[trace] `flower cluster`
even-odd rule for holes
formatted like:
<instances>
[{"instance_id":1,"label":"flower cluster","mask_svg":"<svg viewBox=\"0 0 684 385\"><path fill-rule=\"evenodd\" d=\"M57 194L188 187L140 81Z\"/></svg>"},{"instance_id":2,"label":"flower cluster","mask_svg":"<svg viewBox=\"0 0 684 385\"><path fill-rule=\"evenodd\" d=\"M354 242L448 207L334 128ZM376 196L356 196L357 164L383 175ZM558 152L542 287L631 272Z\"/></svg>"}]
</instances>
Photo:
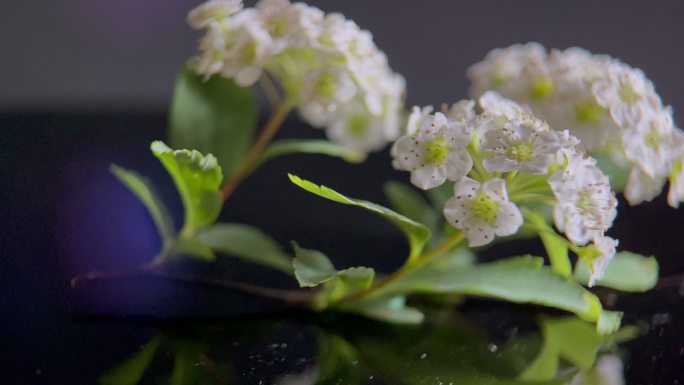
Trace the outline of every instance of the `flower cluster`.
<instances>
[{"instance_id":1,"label":"flower cluster","mask_svg":"<svg viewBox=\"0 0 684 385\"><path fill-rule=\"evenodd\" d=\"M593 153L608 153L617 164L631 170L624 193L631 205L652 199L659 194L666 180L670 179L669 204L676 207L684 198L682 163L684 156L684 133L674 126L671 109L664 106L652 83L642 72L606 55L595 55L579 48L546 51L540 44L530 43L492 50L483 61L469 68L468 75L472 82L471 94L476 97L488 90L495 90L505 97L528 105L537 116L546 120L556 129L567 129L582 140L583 145Z\"/></svg>"},{"instance_id":2,"label":"flower cluster","mask_svg":"<svg viewBox=\"0 0 684 385\"><path fill-rule=\"evenodd\" d=\"M288 0L262 0L253 8L243 9L241 0L210 0L192 11L187 18L192 27L206 31L200 42L200 57L197 63L197 71L207 77L217 74L234 79L240 86L250 86L266 73L277 80L293 104L297 106L302 117L313 126L326 129L330 139L354 149L367 152L377 150L398 136L405 83L404 79L389 68L386 57L375 45L369 32L361 29L352 21L337 13L326 14L317 8L300 3L291 4Z\"/></svg>"},{"instance_id":3,"label":"flower cluster","mask_svg":"<svg viewBox=\"0 0 684 385\"><path fill-rule=\"evenodd\" d=\"M489 91L480 96L477 104L471 100L464 100L433 114L431 106L421 109L416 107L409 118L406 133L395 142L391 150L394 168L411 172L411 183L422 189L436 188L447 181L454 182L454 196L447 201L443 211L447 220L453 227L463 230L470 246L481 246L492 242L496 236L504 236L516 234L524 221L521 207L533 202L552 205L555 225L591 266L593 273L591 283L600 278L608 262L615 252L616 241L605 235L617 213L617 201L610 187L608 178L579 145L579 140L567 131L554 131L543 121L536 118L527 107L503 98L497 92Z\"/></svg>"}]
</instances>

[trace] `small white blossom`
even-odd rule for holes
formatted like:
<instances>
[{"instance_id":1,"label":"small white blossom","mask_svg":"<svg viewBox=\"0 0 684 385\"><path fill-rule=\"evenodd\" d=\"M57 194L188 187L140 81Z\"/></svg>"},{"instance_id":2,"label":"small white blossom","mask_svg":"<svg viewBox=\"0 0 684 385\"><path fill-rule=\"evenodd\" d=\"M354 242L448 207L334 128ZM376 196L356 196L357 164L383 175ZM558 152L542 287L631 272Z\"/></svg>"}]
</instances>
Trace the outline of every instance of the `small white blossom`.
<instances>
[{"instance_id":1,"label":"small white blossom","mask_svg":"<svg viewBox=\"0 0 684 385\"><path fill-rule=\"evenodd\" d=\"M335 112L342 105L353 99L356 93L356 87L348 72L343 67L325 67L323 68L310 71L306 74L303 83L299 91L300 102L302 106L300 110L301 115L311 124L316 127L323 127L329 125L336 117Z\"/></svg>"},{"instance_id":2,"label":"small white blossom","mask_svg":"<svg viewBox=\"0 0 684 385\"><path fill-rule=\"evenodd\" d=\"M674 163L669 180L670 184L670 188L668 194L668 203L671 207L678 208L680 202L684 201L684 158L680 158Z\"/></svg>"},{"instance_id":3,"label":"small white blossom","mask_svg":"<svg viewBox=\"0 0 684 385\"><path fill-rule=\"evenodd\" d=\"M463 99L449 107L445 103L442 107L442 111L445 115L449 121L460 121L468 124L472 124L476 119L477 115L475 109L475 101L470 99Z\"/></svg>"},{"instance_id":4,"label":"small white blossom","mask_svg":"<svg viewBox=\"0 0 684 385\"><path fill-rule=\"evenodd\" d=\"M392 147L393 165L397 169L411 171L411 183L422 189L429 189L439 186L447 180L456 181L467 175L473 165L472 159L465 148L470 142L469 126L460 122L448 122L445 116L440 112L423 118L419 130L412 135L406 135L399 138Z\"/></svg>"},{"instance_id":5,"label":"small white blossom","mask_svg":"<svg viewBox=\"0 0 684 385\"><path fill-rule=\"evenodd\" d=\"M243 5L242 0L210 0L195 8L188 14L187 21L193 28L198 29L209 27L212 22L224 20L243 9Z\"/></svg>"},{"instance_id":6,"label":"small white blossom","mask_svg":"<svg viewBox=\"0 0 684 385\"><path fill-rule=\"evenodd\" d=\"M368 111L363 103L359 101L355 101L344 106L333 123L329 125L326 131L329 138L333 141L343 145L348 148L364 152L371 152L381 149L387 142L385 125L389 123L384 119L374 116Z\"/></svg>"},{"instance_id":7,"label":"small white blossom","mask_svg":"<svg viewBox=\"0 0 684 385\"><path fill-rule=\"evenodd\" d=\"M516 205L508 200L505 181L501 179L493 179L482 184L472 179L465 177L454 185L454 196L447 201L444 210L444 214L449 223L456 228L463 230L471 248L488 244L497 236L505 236L515 234L523 222L522 214Z\"/></svg>"},{"instance_id":8,"label":"small white blossom","mask_svg":"<svg viewBox=\"0 0 684 385\"><path fill-rule=\"evenodd\" d=\"M508 172L516 169L523 173L538 174L543 174L547 173L549 166L555 162L557 153L561 146L559 135L555 132L549 130L548 126L537 120L521 120L515 119L507 122L503 128L490 130L485 134L482 147L488 156L484 159L483 164L488 171L501 172Z\"/></svg>"},{"instance_id":9,"label":"small white blossom","mask_svg":"<svg viewBox=\"0 0 684 385\"><path fill-rule=\"evenodd\" d=\"M593 236L593 242L595 247L599 254L600 255L593 257L590 262L589 260L591 273L589 278L588 285L590 288L594 285L596 281L602 279L609 264L615 254L618 241L610 237L605 236L602 232L596 231Z\"/></svg>"},{"instance_id":10,"label":"small white blossom","mask_svg":"<svg viewBox=\"0 0 684 385\"><path fill-rule=\"evenodd\" d=\"M617 214L617 201L610 187L608 177L596 166L594 161L590 159L577 158L571 160L567 168L558 170L548 178L548 182L557 200L554 210L554 221L558 229L566 234L569 240L578 245L584 245L592 239L596 231L604 231L611 227L614 219Z\"/></svg>"},{"instance_id":11,"label":"small white blossom","mask_svg":"<svg viewBox=\"0 0 684 385\"><path fill-rule=\"evenodd\" d=\"M568 385L625 385L624 368L622 360L617 355L601 355L597 360L594 367L587 370L581 371L574 376Z\"/></svg>"},{"instance_id":12,"label":"small white blossom","mask_svg":"<svg viewBox=\"0 0 684 385\"><path fill-rule=\"evenodd\" d=\"M433 110L433 106L426 106L421 108L417 106L411 108L411 112L408 118L406 130L405 130L407 135L412 135L416 133L420 128L423 121L425 119L432 114Z\"/></svg>"},{"instance_id":13,"label":"small white blossom","mask_svg":"<svg viewBox=\"0 0 684 385\"><path fill-rule=\"evenodd\" d=\"M659 195L666 181L667 177L663 176L658 176L652 177L645 173L638 167L633 167L630 171L628 179L623 192L625 197L630 205L636 205L645 202L651 201Z\"/></svg>"},{"instance_id":14,"label":"small white blossom","mask_svg":"<svg viewBox=\"0 0 684 385\"><path fill-rule=\"evenodd\" d=\"M619 126L634 126L638 124L646 113L653 109L658 109L661 104L660 99L651 83L645 76L641 70L631 68L619 62L615 61L609 64L606 76L593 83L591 89L599 105L609 110L611 115Z\"/></svg>"}]
</instances>

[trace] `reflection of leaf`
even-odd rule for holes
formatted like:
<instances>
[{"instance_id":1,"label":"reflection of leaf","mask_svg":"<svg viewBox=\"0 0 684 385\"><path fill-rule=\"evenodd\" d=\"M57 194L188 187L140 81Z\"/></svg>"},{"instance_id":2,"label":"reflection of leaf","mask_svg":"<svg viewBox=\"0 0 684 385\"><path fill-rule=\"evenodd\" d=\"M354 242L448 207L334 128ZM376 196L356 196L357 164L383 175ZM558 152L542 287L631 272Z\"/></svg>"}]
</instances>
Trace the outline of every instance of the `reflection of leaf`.
<instances>
[{"instance_id":1,"label":"reflection of leaf","mask_svg":"<svg viewBox=\"0 0 684 385\"><path fill-rule=\"evenodd\" d=\"M303 189L317 195L339 203L360 207L380 215L393 223L402 230L409 240L410 250L409 260L413 260L419 256L426 242L430 237L430 231L426 226L398 213L374 203L349 198L325 186L320 186L291 174L287 174L292 182Z\"/></svg>"},{"instance_id":2,"label":"reflection of leaf","mask_svg":"<svg viewBox=\"0 0 684 385\"><path fill-rule=\"evenodd\" d=\"M658 278L658 263L654 257L646 257L635 253L627 252L620 252L615 255L608 265L603 278L597 281L595 285L613 288L628 292L643 292L651 289L656 285ZM583 262L579 261L576 267L575 276L576 280L581 283L585 284L589 281L590 272L588 267Z\"/></svg>"},{"instance_id":3,"label":"reflection of leaf","mask_svg":"<svg viewBox=\"0 0 684 385\"><path fill-rule=\"evenodd\" d=\"M174 340L172 343L172 348L174 352L174 366L170 383L172 385L183 385L206 384L206 370L202 364L202 355L205 349L199 341L187 340Z\"/></svg>"},{"instance_id":4,"label":"reflection of leaf","mask_svg":"<svg viewBox=\"0 0 684 385\"><path fill-rule=\"evenodd\" d=\"M542 348L534 362L519 376L523 379L530 380L546 380L554 378L558 371L560 357L567 360L578 368L584 370L591 368L596 360L596 355L600 346L608 341L610 337L600 336L592 325L576 318L565 318L557 319L543 318L541 324L544 341Z\"/></svg>"},{"instance_id":5,"label":"reflection of leaf","mask_svg":"<svg viewBox=\"0 0 684 385\"><path fill-rule=\"evenodd\" d=\"M102 385L133 385L138 384L151 362L159 348L162 342L162 337L158 335L153 338L144 346L142 350L119 365L101 377L98 382Z\"/></svg>"},{"instance_id":6,"label":"reflection of leaf","mask_svg":"<svg viewBox=\"0 0 684 385\"><path fill-rule=\"evenodd\" d=\"M191 232L200 227L212 224L219 215L222 204L219 188L222 178L222 173L215 157L210 154L204 155L194 150L173 150L160 141L154 141L151 146L152 151L162 163L171 176L180 194L185 210L185 222L182 232Z\"/></svg>"},{"instance_id":7,"label":"reflection of leaf","mask_svg":"<svg viewBox=\"0 0 684 385\"><path fill-rule=\"evenodd\" d=\"M171 145L176 148L195 149L203 153L213 153L217 158L226 177L232 176L238 164L243 158L252 142L257 122L256 104L251 89L237 86L232 80L219 76L215 76L205 80L190 67L186 67L178 76L169 115L170 127L169 133Z\"/></svg>"},{"instance_id":8,"label":"reflection of leaf","mask_svg":"<svg viewBox=\"0 0 684 385\"><path fill-rule=\"evenodd\" d=\"M356 350L349 342L338 336L327 333L319 333L318 341L319 345L318 360L319 376L314 385L338 385L340 384L351 385L360 383L360 376L359 369L357 365L359 359Z\"/></svg>"},{"instance_id":9,"label":"reflection of leaf","mask_svg":"<svg viewBox=\"0 0 684 385\"><path fill-rule=\"evenodd\" d=\"M530 382L513 379L517 374L516 365L488 349L486 342L480 338L479 332L466 324L445 323L417 328L404 327L388 329L392 332L374 330L369 332L358 331L356 335L352 332L349 337L360 353L360 357L367 366L382 374L382 378L385 383L412 385L448 383L463 385L503 384L512 385L535 384L540 385L555 384L561 385L565 381L557 380L542 382Z\"/></svg>"},{"instance_id":10,"label":"reflection of leaf","mask_svg":"<svg viewBox=\"0 0 684 385\"><path fill-rule=\"evenodd\" d=\"M246 261L259 264L273 268L290 275L292 274L292 258L282 250L278 243L257 228L243 224L231 223L218 223L200 232L197 237L206 245L218 252L240 258Z\"/></svg>"},{"instance_id":11,"label":"reflection of leaf","mask_svg":"<svg viewBox=\"0 0 684 385\"><path fill-rule=\"evenodd\" d=\"M365 153L356 151L332 142L324 140L303 140L288 139L284 140L275 141L269 145L259 159L258 164L264 163L274 158L281 156L298 153L316 154L327 155L333 157L337 157L351 163L358 163L364 161L366 157Z\"/></svg>"},{"instance_id":12,"label":"reflection of leaf","mask_svg":"<svg viewBox=\"0 0 684 385\"><path fill-rule=\"evenodd\" d=\"M134 193L147 209L153 219L164 244L166 246L169 241L175 237L175 232L173 222L166 208L149 181L139 174L114 165L111 165L110 170L130 191Z\"/></svg>"}]
</instances>

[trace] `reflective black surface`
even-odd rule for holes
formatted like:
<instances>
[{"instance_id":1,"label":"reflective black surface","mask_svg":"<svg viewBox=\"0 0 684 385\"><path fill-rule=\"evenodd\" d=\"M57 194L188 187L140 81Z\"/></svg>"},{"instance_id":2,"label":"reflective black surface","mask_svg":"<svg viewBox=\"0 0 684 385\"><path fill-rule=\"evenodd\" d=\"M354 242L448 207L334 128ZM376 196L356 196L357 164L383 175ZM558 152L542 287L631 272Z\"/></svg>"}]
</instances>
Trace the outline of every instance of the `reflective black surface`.
<instances>
[{"instance_id":1,"label":"reflective black surface","mask_svg":"<svg viewBox=\"0 0 684 385\"><path fill-rule=\"evenodd\" d=\"M326 340L344 354L344 344L373 346L368 357L392 363L364 363L358 373L363 383L400 384L411 375L426 375L412 383L447 384L447 369L455 371L453 384L465 383L463 371L511 379L520 368L514 361L496 361L501 346L514 343L512 338L536 332L535 316L540 309L470 299L460 308L462 315L446 312L448 338L437 337L440 348L422 348L421 338L429 338L434 327L399 329L357 319L281 314L282 305L244 295L169 282L122 280L71 290L70 279L87 271L129 269L149 260L159 247L154 228L143 207L106 171L113 162L150 176L178 219L181 209L171 183L148 150L150 140L164 137L164 116L154 114L43 114L0 115L0 202L4 219L0 223L0 308L2 332L0 384L90 384L137 351L154 336L163 333L171 340L191 341L186 351L194 352L196 342L210 351L209 358L218 366L216 383L270 384L287 374L311 373L319 364ZM291 240L325 251L340 267L367 264L386 272L400 263L396 256L405 254L403 241L394 228L370 214L311 198L287 182L286 171L335 187L350 195L384 203L381 186L386 178L406 179L406 175L392 172L386 152L373 155L367 165L355 166L314 156L295 156L268 165L247 181L226 207L223 220L258 225L285 245ZM641 295L597 290L609 307L626 312L625 323L641 326L646 334L623 345L626 384L675 384L684 382L684 309L678 274L684 273L684 241L681 236L684 216L661 199L632 209L622 202L614 233L625 249L658 256L664 279L658 289ZM293 288L293 282L272 272L228 261L217 269L225 276L282 288ZM165 383L172 376L173 357L161 353L142 383ZM515 243L490 250L483 258L490 259L536 248L537 243ZM316 136L321 132L302 127L293 120L287 123L283 136ZM334 358L341 377L349 373L342 358Z\"/></svg>"}]
</instances>

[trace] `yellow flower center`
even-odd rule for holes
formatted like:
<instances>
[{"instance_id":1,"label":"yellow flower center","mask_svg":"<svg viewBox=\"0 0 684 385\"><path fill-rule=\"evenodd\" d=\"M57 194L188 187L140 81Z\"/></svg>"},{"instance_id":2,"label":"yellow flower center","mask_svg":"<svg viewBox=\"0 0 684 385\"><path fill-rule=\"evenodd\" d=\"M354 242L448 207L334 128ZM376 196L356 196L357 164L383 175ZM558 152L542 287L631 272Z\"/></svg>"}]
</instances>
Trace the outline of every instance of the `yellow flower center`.
<instances>
[{"instance_id":1,"label":"yellow flower center","mask_svg":"<svg viewBox=\"0 0 684 385\"><path fill-rule=\"evenodd\" d=\"M507 151L507 157L510 159L516 160L520 162L525 162L530 161L533 157L533 150L531 144L524 142L520 142L522 143L517 143L509 147Z\"/></svg>"},{"instance_id":2,"label":"yellow flower center","mask_svg":"<svg viewBox=\"0 0 684 385\"><path fill-rule=\"evenodd\" d=\"M575 110L576 120L580 123L592 125L599 124L604 112L603 108L593 101L587 101L576 105Z\"/></svg>"},{"instance_id":3,"label":"yellow flower center","mask_svg":"<svg viewBox=\"0 0 684 385\"><path fill-rule=\"evenodd\" d=\"M365 135L370 119L367 114L357 114L350 116L347 120L347 130L350 135L354 137L362 137Z\"/></svg>"},{"instance_id":4,"label":"yellow flower center","mask_svg":"<svg viewBox=\"0 0 684 385\"><path fill-rule=\"evenodd\" d=\"M551 95L555 90L555 85L553 81L547 76L537 76L531 83L529 92L532 99L542 99L547 97Z\"/></svg>"},{"instance_id":5,"label":"yellow flower center","mask_svg":"<svg viewBox=\"0 0 684 385\"><path fill-rule=\"evenodd\" d=\"M333 75L328 73L324 73L318 77L314 86L314 90L315 94L321 96L330 98L334 96L335 90L335 79Z\"/></svg>"},{"instance_id":6,"label":"yellow flower center","mask_svg":"<svg viewBox=\"0 0 684 385\"><path fill-rule=\"evenodd\" d=\"M641 96L630 87L625 85L624 85L620 87L619 94L620 99L624 102L631 105L636 103L637 102L641 99Z\"/></svg>"},{"instance_id":7,"label":"yellow flower center","mask_svg":"<svg viewBox=\"0 0 684 385\"><path fill-rule=\"evenodd\" d=\"M481 191L475 198L472 203L471 210L472 216L486 223L490 224L494 222L497 216L498 210L498 203L490 198L485 192Z\"/></svg>"},{"instance_id":8,"label":"yellow flower center","mask_svg":"<svg viewBox=\"0 0 684 385\"><path fill-rule=\"evenodd\" d=\"M449 149L446 141L443 136L439 136L439 137L431 141L424 142L425 159L427 163L432 164L442 164L446 159L449 153Z\"/></svg>"}]
</instances>

